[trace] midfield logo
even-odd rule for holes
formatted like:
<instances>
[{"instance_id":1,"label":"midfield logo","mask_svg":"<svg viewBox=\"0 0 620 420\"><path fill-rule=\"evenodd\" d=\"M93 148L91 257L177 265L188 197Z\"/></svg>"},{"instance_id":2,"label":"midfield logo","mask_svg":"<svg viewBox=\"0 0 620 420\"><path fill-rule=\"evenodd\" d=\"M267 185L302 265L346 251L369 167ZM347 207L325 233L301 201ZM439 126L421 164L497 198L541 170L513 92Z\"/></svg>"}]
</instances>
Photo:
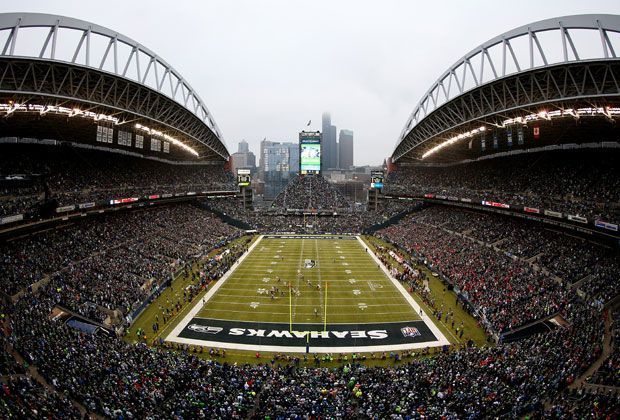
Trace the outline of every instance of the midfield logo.
<instances>
[{"instance_id":1,"label":"midfield logo","mask_svg":"<svg viewBox=\"0 0 620 420\"><path fill-rule=\"evenodd\" d=\"M417 328L408 326L406 327L401 328L401 333L402 333L404 337L414 337L421 336L421 334Z\"/></svg>"}]
</instances>

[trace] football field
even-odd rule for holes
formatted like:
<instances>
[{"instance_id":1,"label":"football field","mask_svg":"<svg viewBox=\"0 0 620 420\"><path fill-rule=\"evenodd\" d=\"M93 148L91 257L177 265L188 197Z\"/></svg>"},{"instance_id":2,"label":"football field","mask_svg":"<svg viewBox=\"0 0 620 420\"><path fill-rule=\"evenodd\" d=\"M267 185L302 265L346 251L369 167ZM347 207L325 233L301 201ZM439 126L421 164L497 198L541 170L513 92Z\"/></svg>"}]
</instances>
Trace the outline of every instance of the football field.
<instances>
[{"instance_id":1,"label":"football field","mask_svg":"<svg viewBox=\"0 0 620 420\"><path fill-rule=\"evenodd\" d=\"M342 237L345 239L288 239L269 237L264 239L234 272L204 308L199 312L198 316L219 319L288 323L292 317L293 325L311 323L323 323L326 318L329 323L361 323L417 320L419 316L395 288L355 237Z\"/></svg>"},{"instance_id":2,"label":"football field","mask_svg":"<svg viewBox=\"0 0 620 420\"><path fill-rule=\"evenodd\" d=\"M187 315L167 338L168 341L242 349L260 348L273 351L277 348L283 351L349 351L383 347L397 349L427 347L448 342L398 282L390 277L386 269L360 239L354 236L312 235L267 235L259 238L251 248Z\"/></svg>"}]
</instances>

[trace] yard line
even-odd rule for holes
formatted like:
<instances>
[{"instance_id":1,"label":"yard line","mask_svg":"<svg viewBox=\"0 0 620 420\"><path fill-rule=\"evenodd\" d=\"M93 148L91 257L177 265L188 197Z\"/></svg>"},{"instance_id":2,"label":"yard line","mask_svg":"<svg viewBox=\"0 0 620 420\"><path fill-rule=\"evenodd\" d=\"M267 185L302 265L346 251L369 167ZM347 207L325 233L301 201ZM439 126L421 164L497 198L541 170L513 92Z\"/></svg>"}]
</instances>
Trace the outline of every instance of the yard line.
<instances>
[{"instance_id":1,"label":"yard line","mask_svg":"<svg viewBox=\"0 0 620 420\"><path fill-rule=\"evenodd\" d=\"M222 288L222 292L223 291L235 292L233 291L245 292L246 295L243 297L250 297L246 294L249 292L256 292L256 295L251 295L252 297L254 296L258 297L262 296L269 297L269 294L263 295L259 294L257 289L261 288L269 290L270 288L265 286L265 282L260 284L256 284L254 287L244 288L231 288L233 287ZM330 300L337 298L330 294L336 294L336 296L343 294L348 294L353 293L354 288L347 284L348 287L344 288L340 288L332 286L329 286ZM398 291L390 290L382 290L380 291L371 292L369 291L364 291L364 296L373 296L369 293L375 293L378 295L392 295L402 297ZM312 292L305 292L306 288L300 292L303 297L305 293L309 293L305 296L311 296L310 293ZM239 294L228 294L231 296L235 296L240 297ZM225 294L219 294L223 296ZM287 298L288 301L288 295Z\"/></svg>"},{"instance_id":2,"label":"yard line","mask_svg":"<svg viewBox=\"0 0 620 420\"><path fill-rule=\"evenodd\" d=\"M317 256L317 260L316 262L318 270L319 285L323 285L320 287L324 287L323 284L321 272L321 265L319 265L319 258L318 243L317 239L314 240L315 244L315 251ZM323 290L319 290L319 308L324 308ZM321 311L321 321L325 322L324 315L324 311Z\"/></svg>"},{"instance_id":3,"label":"yard line","mask_svg":"<svg viewBox=\"0 0 620 420\"><path fill-rule=\"evenodd\" d=\"M299 256L298 271L296 278L296 287L299 292L300 288L300 277L298 273L300 273L302 269L303 259L303 253L304 249L305 239L302 239L300 252ZM293 313L292 315L293 321L296 317L296 312L298 296L297 297L297 293L295 296L293 308Z\"/></svg>"},{"instance_id":4,"label":"yard line","mask_svg":"<svg viewBox=\"0 0 620 420\"><path fill-rule=\"evenodd\" d=\"M330 297L329 300L332 301L360 301L361 295L356 297ZM219 293L218 295L223 297L227 297L236 298L236 302L239 302L239 294L231 294ZM258 295L251 298L262 299L270 299L269 295ZM229 301L225 301L217 300L218 303L225 303ZM395 292L390 295L399 296L398 292ZM330 289L330 293L335 292ZM384 299L387 296L383 296ZM216 302L215 298L213 302ZM378 298L380 297L375 297Z\"/></svg>"},{"instance_id":5,"label":"yard line","mask_svg":"<svg viewBox=\"0 0 620 420\"><path fill-rule=\"evenodd\" d=\"M222 309L209 309L209 313L218 312L233 313L252 314L256 313L252 310L244 310ZM415 315L409 310L407 311L400 311L378 312L372 312L371 315L389 315L402 314ZM287 315L288 311L279 312L277 311L272 311L268 314L277 315ZM348 314L343 314L342 317L349 316L353 317L357 315L350 313ZM374 323L381 322L383 321L371 322L354 322L361 324ZM259 324L265 322L253 319L252 322ZM235 320L227 319L229 321L233 321ZM383 305L375 305L378 306L385 306ZM280 323L285 324L285 321ZM312 306L311 304L306 306Z\"/></svg>"},{"instance_id":6,"label":"yard line","mask_svg":"<svg viewBox=\"0 0 620 420\"><path fill-rule=\"evenodd\" d=\"M261 303L259 308L268 307L268 306L273 307L281 307L285 306L285 302L280 303L276 302L268 301L268 303ZM248 302L230 301L226 300L218 303L223 303L229 305L236 305L249 306ZM367 304L367 307L371 308L372 307L385 307L385 303L380 303L378 304ZM390 307L402 306L409 307L407 303L395 303L390 305ZM309 304L301 304L301 303L296 306L299 307L314 307L317 305ZM257 310L251 309L253 310L248 310L248 312L253 312Z\"/></svg>"}]
</instances>

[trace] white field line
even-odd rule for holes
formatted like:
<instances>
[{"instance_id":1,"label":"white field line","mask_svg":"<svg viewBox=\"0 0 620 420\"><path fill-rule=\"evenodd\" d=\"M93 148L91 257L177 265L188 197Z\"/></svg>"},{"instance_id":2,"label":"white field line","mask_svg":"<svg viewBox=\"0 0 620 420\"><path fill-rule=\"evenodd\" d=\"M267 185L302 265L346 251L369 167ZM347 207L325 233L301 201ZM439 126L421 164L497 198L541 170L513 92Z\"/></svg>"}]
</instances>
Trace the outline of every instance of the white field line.
<instances>
[{"instance_id":1,"label":"white field line","mask_svg":"<svg viewBox=\"0 0 620 420\"><path fill-rule=\"evenodd\" d=\"M255 314L254 310L245 310L223 309L210 309L209 312L239 313L244 314ZM368 315L384 315L403 314L407 314L411 315L411 311L390 311L388 312L373 312ZM352 321L350 322L342 322L339 324L357 324L361 325L366 324L371 324L374 322L358 322ZM272 315L282 315L287 314L288 316L289 311L279 312L273 311L269 311L268 314ZM253 322L259 324L265 323L264 321L250 320L242 322ZM314 314L312 313L313 312L302 313L309 316ZM381 324L384 322L376 322L373 324ZM322 324L322 321L320 322L317 321L316 324ZM227 321L235 322L235 320L229 320ZM210 319L204 317L201 319ZM354 315L349 315L354 318ZM379 306L385 306L384 304ZM199 316L194 318L200 318ZM280 324L286 324L281 322Z\"/></svg>"},{"instance_id":2,"label":"white field line","mask_svg":"<svg viewBox=\"0 0 620 420\"><path fill-rule=\"evenodd\" d=\"M262 239L262 235L239 260L198 303L175 328L167 337L166 340L185 344L209 347L215 347L238 350L253 351L304 353L306 349L302 346L285 346L253 345L183 338L177 336L191 320L202 308L231 274ZM414 343L394 345L335 347L312 346L310 352L314 353L355 352L374 352L407 350L449 345L449 341L445 337L399 282L390 275L388 270L370 249L369 253L387 277L414 310L416 314L422 313L422 320L438 339L431 342ZM367 248L366 244L356 235L357 240L363 248ZM238 313L249 313L245 310ZM395 314L391 311L385 314Z\"/></svg>"},{"instance_id":3,"label":"white field line","mask_svg":"<svg viewBox=\"0 0 620 420\"><path fill-rule=\"evenodd\" d=\"M176 337L167 341L172 341L184 344L206 347L212 347L255 352L273 352L296 353L305 353L306 349L305 346L281 346L246 344L212 341ZM376 352L384 352L421 349L431 347L440 346L439 341L427 342L392 345L366 346L333 347L311 346L309 350L310 353L343 353Z\"/></svg>"},{"instance_id":4,"label":"white field line","mask_svg":"<svg viewBox=\"0 0 620 420\"><path fill-rule=\"evenodd\" d=\"M218 303L240 303L239 301L240 296L237 294L227 294L220 292L217 297L223 296L224 297L231 297L236 299L235 302L230 301L226 300L219 300L218 298ZM345 301L349 300L354 301L359 301L363 295L360 295L356 297L330 297L329 299L330 301L335 300L341 300ZM271 300L271 298L267 295L259 295L255 296L252 296L252 299L256 298L258 299ZM391 290L392 295L399 295L392 291ZM408 302L401 304L409 306ZM377 293L376 291L371 293ZM286 299L286 300L288 304L288 299ZM242 304L246 302L241 302Z\"/></svg>"},{"instance_id":5,"label":"white field line","mask_svg":"<svg viewBox=\"0 0 620 420\"><path fill-rule=\"evenodd\" d=\"M423 322L424 322L438 339L435 343L440 346L443 345L449 345L450 343L441 331L437 327L431 319L407 291L398 280L391 276L389 271L375 254L358 235L357 239L362 247L368 250L369 254L381 268L387 277L410 305L415 310L416 314L420 314Z\"/></svg>"},{"instance_id":6,"label":"white field line","mask_svg":"<svg viewBox=\"0 0 620 420\"><path fill-rule=\"evenodd\" d=\"M227 318L227 319L216 318L212 317L207 318L203 317L194 317L197 319L202 319L215 320L231 322L231 320ZM360 324L355 322L337 322L333 323L330 323L330 325L343 325ZM401 324L403 321L382 321L375 324ZM282 322L268 321L261 321L260 324L282 324ZM317 322L301 322L297 325L313 325L317 324ZM247 322L246 320L242 322ZM359 325L363 325L363 323ZM411 312L406 312L409 313Z\"/></svg>"},{"instance_id":7,"label":"white field line","mask_svg":"<svg viewBox=\"0 0 620 420\"><path fill-rule=\"evenodd\" d=\"M168 335L165 340L170 341L175 341L172 339L177 339L180 333L191 320L213 296L233 273L237 267L239 267L245 259L261 241L264 235L261 235L248 249L215 284L198 302L176 326Z\"/></svg>"},{"instance_id":8,"label":"white field line","mask_svg":"<svg viewBox=\"0 0 620 420\"><path fill-rule=\"evenodd\" d=\"M259 308L266 307L284 307L285 303L283 300L281 303L260 303ZM221 301L220 303L230 305L240 305L249 307L249 302L229 301ZM390 304L390 307L396 307L401 306L409 308L411 307L408 303L396 303L394 304ZM367 304L366 306L369 308L376 307L385 307L385 304ZM312 304L298 304L297 307L316 307L316 305ZM248 312L256 311L260 310L258 308L254 310L248 310ZM212 308L211 308L210 311L217 310ZM360 299L355 299L358 303ZM357 308L357 304L353 306ZM287 307L289 302L286 302ZM371 315L376 313L372 312ZM415 317L419 318L419 315ZM348 299L347 297L343 299ZM224 310L223 308L219 310Z\"/></svg>"}]
</instances>

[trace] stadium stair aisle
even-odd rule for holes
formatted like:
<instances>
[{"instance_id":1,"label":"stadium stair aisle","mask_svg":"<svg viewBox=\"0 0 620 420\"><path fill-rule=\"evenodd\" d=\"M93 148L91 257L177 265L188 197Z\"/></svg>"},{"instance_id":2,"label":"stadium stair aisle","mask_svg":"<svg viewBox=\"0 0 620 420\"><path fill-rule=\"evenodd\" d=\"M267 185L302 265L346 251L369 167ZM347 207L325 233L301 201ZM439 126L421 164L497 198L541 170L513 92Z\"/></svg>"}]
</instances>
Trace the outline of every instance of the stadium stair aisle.
<instances>
[{"instance_id":1,"label":"stadium stair aisle","mask_svg":"<svg viewBox=\"0 0 620 420\"><path fill-rule=\"evenodd\" d=\"M611 344L612 333L611 329L612 319L611 312L608 308L605 312L605 331L602 354L600 356L587 370L568 387L570 389L577 389L581 387L588 388L592 390L597 390L600 386L596 384L589 384L584 382L595 373L609 356L613 350Z\"/></svg>"},{"instance_id":2,"label":"stadium stair aisle","mask_svg":"<svg viewBox=\"0 0 620 420\"><path fill-rule=\"evenodd\" d=\"M59 392L39 374L36 366L28 364L27 375L22 376L29 376L42 386L52 393L56 394ZM84 406L69 396L63 394L67 399L71 401L72 405L80 411L83 418L86 414L91 419L103 419L104 417L88 412ZM9 344L7 344L4 349L6 353L11 354L17 363L23 366L24 364L24 358Z\"/></svg>"}]
</instances>

